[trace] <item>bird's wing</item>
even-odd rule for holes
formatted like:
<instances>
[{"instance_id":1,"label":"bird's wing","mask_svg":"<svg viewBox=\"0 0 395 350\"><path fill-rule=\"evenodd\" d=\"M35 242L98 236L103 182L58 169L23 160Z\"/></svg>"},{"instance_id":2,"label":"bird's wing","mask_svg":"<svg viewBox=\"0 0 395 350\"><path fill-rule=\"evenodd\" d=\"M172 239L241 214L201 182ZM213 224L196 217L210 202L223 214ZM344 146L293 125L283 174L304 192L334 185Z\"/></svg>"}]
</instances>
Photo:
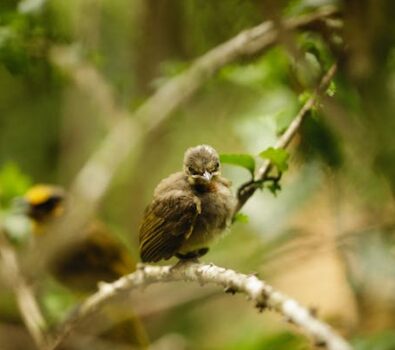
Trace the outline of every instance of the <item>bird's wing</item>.
<instances>
[{"instance_id":1,"label":"bird's wing","mask_svg":"<svg viewBox=\"0 0 395 350\"><path fill-rule=\"evenodd\" d=\"M126 247L108 230L104 224L98 221L92 221L80 234L85 236L81 241L58 254L54 259L51 265L51 271L57 278L61 282L71 289L79 290L83 292L89 292L96 289L98 281L110 282L134 270L135 264Z\"/></svg>"},{"instance_id":2,"label":"bird's wing","mask_svg":"<svg viewBox=\"0 0 395 350\"><path fill-rule=\"evenodd\" d=\"M189 237L193 230L196 219L201 212L199 199L195 196L182 194L180 191L172 191L172 192L154 200L146 210L139 234L140 240L140 255L143 262L156 262L162 259L168 259L174 255L180 247L185 239Z\"/></svg>"}]
</instances>

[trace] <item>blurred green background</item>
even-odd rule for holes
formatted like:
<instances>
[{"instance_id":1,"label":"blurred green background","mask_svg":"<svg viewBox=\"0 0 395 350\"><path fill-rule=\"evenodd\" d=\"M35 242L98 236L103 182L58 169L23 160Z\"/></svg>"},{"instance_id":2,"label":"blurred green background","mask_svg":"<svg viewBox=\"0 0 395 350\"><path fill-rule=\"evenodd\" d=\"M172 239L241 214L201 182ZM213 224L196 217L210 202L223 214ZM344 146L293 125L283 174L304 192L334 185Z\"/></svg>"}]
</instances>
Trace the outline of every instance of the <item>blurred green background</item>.
<instances>
[{"instance_id":1,"label":"blurred green background","mask_svg":"<svg viewBox=\"0 0 395 350\"><path fill-rule=\"evenodd\" d=\"M306 120L290 148L289 168L281 180L282 190L275 196L267 190L257 192L243 210L249 222L236 222L228 234L202 259L246 273L256 272L268 282L316 311L359 349L395 350L395 208L393 198L395 190L395 2L388 0L352 0L336 1L314 0L221 0L0 0L0 207L3 218L9 215L14 197L21 195L33 183L54 183L68 188L76 175L123 113L132 112L165 82L188 68L194 59L240 32L266 20L294 17L330 6L338 7L341 14L317 27L285 33L270 50L225 66L166 122L143 140L137 163L125 162L113 181L96 215L123 241L138 260L137 231L144 208L150 201L154 187L163 177L181 169L183 153L190 146L207 143L222 153L245 153L254 156L260 164L258 154L275 143L329 67L337 61L338 69L335 80ZM153 286L132 296L131 301L149 336L153 349L309 349L314 346L295 328L270 311L259 314L241 295L230 296L215 288L177 283ZM12 296L5 290L0 297L0 343L3 349L29 349L33 346L16 313ZM50 279L41 286L42 304L48 319L58 323L77 305L79 297ZM233 191L251 177L246 169L224 164L222 173L233 181Z\"/></svg>"}]
</instances>

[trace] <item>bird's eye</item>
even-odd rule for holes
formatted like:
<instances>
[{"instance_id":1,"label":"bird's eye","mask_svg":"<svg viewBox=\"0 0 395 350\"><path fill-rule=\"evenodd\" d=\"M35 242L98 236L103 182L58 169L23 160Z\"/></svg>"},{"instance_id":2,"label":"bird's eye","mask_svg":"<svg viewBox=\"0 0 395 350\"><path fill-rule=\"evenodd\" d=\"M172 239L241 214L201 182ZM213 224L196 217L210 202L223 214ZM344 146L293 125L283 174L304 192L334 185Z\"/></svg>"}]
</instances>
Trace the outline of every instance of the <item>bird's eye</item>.
<instances>
[{"instance_id":1,"label":"bird's eye","mask_svg":"<svg viewBox=\"0 0 395 350\"><path fill-rule=\"evenodd\" d=\"M197 174L196 170L192 167L188 167L188 170L191 175L197 175Z\"/></svg>"},{"instance_id":2,"label":"bird's eye","mask_svg":"<svg viewBox=\"0 0 395 350\"><path fill-rule=\"evenodd\" d=\"M212 166L211 172L217 172L219 168L219 164L220 166L219 162L216 162L213 167Z\"/></svg>"}]
</instances>

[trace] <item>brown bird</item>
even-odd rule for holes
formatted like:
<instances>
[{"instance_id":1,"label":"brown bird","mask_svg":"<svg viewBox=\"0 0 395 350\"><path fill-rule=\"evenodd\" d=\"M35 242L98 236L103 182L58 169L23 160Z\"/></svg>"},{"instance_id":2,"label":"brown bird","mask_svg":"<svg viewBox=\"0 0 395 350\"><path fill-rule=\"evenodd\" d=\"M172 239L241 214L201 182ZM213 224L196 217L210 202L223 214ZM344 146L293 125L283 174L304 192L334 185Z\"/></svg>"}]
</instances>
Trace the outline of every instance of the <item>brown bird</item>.
<instances>
[{"instance_id":1,"label":"brown bird","mask_svg":"<svg viewBox=\"0 0 395 350\"><path fill-rule=\"evenodd\" d=\"M199 258L208 252L208 245L230 224L235 205L235 199L230 190L230 181L220 176L220 165L218 153L209 145L200 145L187 150L184 157L184 170L173 174L161 181L155 189L153 201L146 209L139 233L140 243L140 255L143 262L156 262L162 259L168 259L175 256L181 259Z\"/></svg>"},{"instance_id":2,"label":"brown bird","mask_svg":"<svg viewBox=\"0 0 395 350\"><path fill-rule=\"evenodd\" d=\"M115 280L123 275L134 271L135 265L126 248L106 229L105 225L96 220L87 225L83 233L85 238L75 245L60 252L51 265L51 271L58 280L72 289L82 291L91 291L95 290L98 282L103 281L109 282ZM45 234L49 225L62 216L67 205L65 190L57 186L49 185L35 185L28 191L23 198L27 206L27 214L32 219L35 226L33 232L38 236ZM40 237L36 237L38 247Z\"/></svg>"}]
</instances>

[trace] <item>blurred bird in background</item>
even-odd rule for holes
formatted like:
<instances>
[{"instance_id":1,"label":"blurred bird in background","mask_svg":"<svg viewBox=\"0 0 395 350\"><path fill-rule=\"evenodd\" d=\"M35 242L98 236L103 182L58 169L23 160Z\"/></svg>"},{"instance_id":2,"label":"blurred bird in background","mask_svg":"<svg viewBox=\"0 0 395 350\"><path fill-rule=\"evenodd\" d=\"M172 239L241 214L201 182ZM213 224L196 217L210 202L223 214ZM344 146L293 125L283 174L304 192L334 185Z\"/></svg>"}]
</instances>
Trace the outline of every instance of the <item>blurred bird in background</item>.
<instances>
[{"instance_id":1,"label":"blurred bird in background","mask_svg":"<svg viewBox=\"0 0 395 350\"><path fill-rule=\"evenodd\" d=\"M87 226L84 233L85 238L80 242L65 251L60 253L52 264L51 268L54 275L60 282L72 289L76 289L90 292L96 288L98 281L110 282L128 273L132 272L135 268L135 263L132 259L125 246L112 234L107 229L104 224L98 221L94 221ZM62 188L51 185L36 185L26 192L24 199L27 204L27 210L28 216L34 221L34 227L33 232L37 237L46 233L46 228L57 219L61 217L67 206L66 193Z\"/></svg>"},{"instance_id":2,"label":"blurred bird in background","mask_svg":"<svg viewBox=\"0 0 395 350\"><path fill-rule=\"evenodd\" d=\"M58 281L71 290L78 293L91 293L95 291L98 283L102 281L111 282L135 270L135 264L126 247L108 230L104 224L97 220L87 225L83 233L84 238L65 250L60 252L50 264L50 272ZM47 230L49 226L59 220L70 205L65 190L59 186L40 184L30 188L23 197L25 210L28 216L32 219L35 247L39 247L40 236L51 234ZM109 319L109 323L118 323L104 333L105 338L111 341L119 341L127 343L137 343L144 349L149 343L148 337L142 323L133 313L132 308L121 309L114 307L105 316Z\"/></svg>"},{"instance_id":3,"label":"blurred bird in background","mask_svg":"<svg viewBox=\"0 0 395 350\"><path fill-rule=\"evenodd\" d=\"M173 174L161 181L155 190L153 200L146 210L140 229L140 254L143 262L156 262L162 259L168 259L174 256L183 259L198 258L208 252L208 245L224 231L230 223L234 212L235 200L230 189L231 182L220 175L220 163L218 154L215 149L207 145L200 145L187 149L184 158L184 170Z\"/></svg>"}]
</instances>

